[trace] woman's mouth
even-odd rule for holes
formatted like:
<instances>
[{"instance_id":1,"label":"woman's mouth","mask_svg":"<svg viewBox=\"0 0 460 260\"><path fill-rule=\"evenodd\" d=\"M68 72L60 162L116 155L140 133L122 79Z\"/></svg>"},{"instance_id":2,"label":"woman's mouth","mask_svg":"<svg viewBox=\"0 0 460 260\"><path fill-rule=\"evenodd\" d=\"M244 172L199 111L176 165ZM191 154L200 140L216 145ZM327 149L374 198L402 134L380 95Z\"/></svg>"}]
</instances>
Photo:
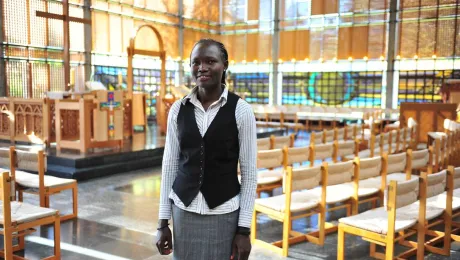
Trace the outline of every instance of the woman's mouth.
<instances>
[{"instance_id":1,"label":"woman's mouth","mask_svg":"<svg viewBox=\"0 0 460 260\"><path fill-rule=\"evenodd\" d=\"M204 82L202 81L207 81L211 79L211 77L210 76L206 76L202 75L203 76L199 76L198 79L198 80Z\"/></svg>"}]
</instances>

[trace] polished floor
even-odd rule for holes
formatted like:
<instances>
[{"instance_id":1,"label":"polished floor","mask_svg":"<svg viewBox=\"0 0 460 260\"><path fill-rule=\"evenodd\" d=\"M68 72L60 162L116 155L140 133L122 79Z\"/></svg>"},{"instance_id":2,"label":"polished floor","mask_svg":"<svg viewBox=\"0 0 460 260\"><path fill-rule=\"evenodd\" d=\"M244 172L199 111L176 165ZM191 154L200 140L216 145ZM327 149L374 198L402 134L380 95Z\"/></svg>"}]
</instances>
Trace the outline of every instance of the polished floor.
<instances>
[{"instance_id":1,"label":"polished floor","mask_svg":"<svg viewBox=\"0 0 460 260\"><path fill-rule=\"evenodd\" d=\"M160 256L154 246L158 216L158 208L161 178L161 167L128 172L86 181L79 182L79 219L63 222L61 226L61 239L62 259L102 259L107 260L144 259L172 259L172 256ZM326 240L326 244L322 247L305 242L291 247L288 258L283 258L276 255L259 247L253 247L250 260L307 259L336 259L337 245L337 234L329 234ZM40 259L52 254L53 238L52 227L42 227L36 232L26 237L26 249L18 254L30 259ZM282 225L262 215L258 217L258 237L266 241L275 241L281 239ZM346 239L346 259L369 259L369 243L359 238L348 235ZM71 207L70 194L66 192L53 196L51 200L51 207L59 209L63 213L69 212ZM294 231L307 232L315 228L318 219L313 217L308 219L301 219L293 222ZM443 257L435 255L427 255L425 259L460 259L460 243L453 243L451 257ZM25 194L25 201L34 204L39 204L36 196ZM295 145L302 145L308 141L306 136L300 135ZM344 215L343 211L329 215L327 219L336 219Z\"/></svg>"}]
</instances>

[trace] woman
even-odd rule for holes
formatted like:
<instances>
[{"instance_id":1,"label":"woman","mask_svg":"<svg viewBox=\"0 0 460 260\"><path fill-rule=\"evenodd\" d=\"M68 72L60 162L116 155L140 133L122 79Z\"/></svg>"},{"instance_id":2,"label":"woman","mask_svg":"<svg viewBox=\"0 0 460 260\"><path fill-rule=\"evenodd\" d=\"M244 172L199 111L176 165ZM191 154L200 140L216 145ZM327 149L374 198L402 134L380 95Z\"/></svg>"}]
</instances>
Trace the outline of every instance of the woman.
<instances>
[{"instance_id":1,"label":"woman","mask_svg":"<svg viewBox=\"0 0 460 260\"><path fill-rule=\"evenodd\" d=\"M173 251L173 260L195 260L248 259L251 248L249 237L256 191L256 161L257 151L255 118L251 106L225 87L225 73L228 67L228 54L223 44L211 39L203 39L195 44L190 57L192 77L196 85L189 95L173 104L168 115L168 125L163 162L158 231L156 244L160 254L169 254ZM174 225L174 247L168 221L172 216ZM238 162L240 163L241 181L240 185L237 174Z\"/></svg>"}]
</instances>

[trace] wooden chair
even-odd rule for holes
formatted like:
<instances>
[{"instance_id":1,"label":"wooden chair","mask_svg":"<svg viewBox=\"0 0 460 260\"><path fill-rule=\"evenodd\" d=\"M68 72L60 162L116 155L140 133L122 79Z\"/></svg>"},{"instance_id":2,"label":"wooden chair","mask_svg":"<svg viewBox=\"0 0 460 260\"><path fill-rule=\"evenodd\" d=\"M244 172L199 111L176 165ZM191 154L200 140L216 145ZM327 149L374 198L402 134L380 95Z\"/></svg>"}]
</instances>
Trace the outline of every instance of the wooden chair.
<instances>
[{"instance_id":1,"label":"wooden chair","mask_svg":"<svg viewBox=\"0 0 460 260\"><path fill-rule=\"evenodd\" d=\"M386 186L386 176L388 155L384 154L383 156L378 156L371 158L366 158L362 159L357 156L354 161L354 175L353 182L348 184L354 189L353 196L353 201L352 214L355 215L359 213L359 204L371 202L372 208L377 208L377 202L380 202L381 207L384 203L384 193Z\"/></svg>"},{"instance_id":2,"label":"wooden chair","mask_svg":"<svg viewBox=\"0 0 460 260\"><path fill-rule=\"evenodd\" d=\"M273 251L285 257L288 255L288 250L290 245L304 241L308 241L320 245L324 245L325 235L325 231L326 207L325 203L326 199L326 189L328 176L327 169L319 166L315 167L305 167L293 168L289 166L286 171L284 189L286 194L266 198L256 199L255 204L251 230L251 240L252 244L261 246L265 248ZM282 240L270 243L257 239L257 214L262 213L273 219L283 223L283 233ZM297 219L309 217L318 213L318 231L307 234L300 233L292 230L292 221ZM321 184L321 196L311 196L308 191L316 187Z\"/></svg>"},{"instance_id":3,"label":"wooden chair","mask_svg":"<svg viewBox=\"0 0 460 260\"><path fill-rule=\"evenodd\" d=\"M422 174L422 178L427 178L423 180L427 184L426 195L426 219L423 223L424 231L426 235L433 238L427 241L424 246L420 246L418 243L411 241L401 240L400 244L413 248L421 247L432 253L439 254L446 256L450 256L451 240L452 220L453 194L454 170L451 165L448 170L444 170L437 173L429 173L427 176ZM408 208L409 214L416 212L420 205L415 204ZM435 230L430 228L440 225L443 225L443 231ZM417 230L412 230L407 233L408 236L415 235ZM435 244L439 241L444 242L442 247L436 247ZM460 201L457 201L456 208L460 207ZM405 255L410 257L410 254Z\"/></svg>"},{"instance_id":4,"label":"wooden chair","mask_svg":"<svg viewBox=\"0 0 460 260\"><path fill-rule=\"evenodd\" d=\"M319 160L324 161L329 158L333 158L334 150L334 146L333 142L328 144L320 144L316 145L314 144L310 145L311 149L310 157L311 166L313 166L314 165L316 160Z\"/></svg>"},{"instance_id":5,"label":"wooden chair","mask_svg":"<svg viewBox=\"0 0 460 260\"><path fill-rule=\"evenodd\" d=\"M343 141L336 140L334 143L333 156L333 160L334 162L338 162L340 157L340 161L348 161L347 157L349 157L354 156L354 157L358 156L359 145L359 141L357 140L351 140Z\"/></svg>"},{"instance_id":6,"label":"wooden chair","mask_svg":"<svg viewBox=\"0 0 460 260\"><path fill-rule=\"evenodd\" d=\"M27 193L39 195L40 207L50 208L50 197L65 190L72 190L72 208L73 212L70 214L61 216L61 221L76 218L78 215L78 189L77 180L60 178L52 176L45 175L45 169L46 165L45 160L45 156L43 151L37 151L39 153L16 150L14 146L12 146L9 153L11 174L15 177L19 201L23 201L23 193ZM33 174L25 171L38 172L38 174Z\"/></svg>"},{"instance_id":7,"label":"wooden chair","mask_svg":"<svg viewBox=\"0 0 460 260\"><path fill-rule=\"evenodd\" d=\"M324 130L323 133L323 143L333 143L335 139L336 133L336 128L329 130Z\"/></svg>"},{"instance_id":8,"label":"wooden chair","mask_svg":"<svg viewBox=\"0 0 460 260\"><path fill-rule=\"evenodd\" d=\"M338 251L337 260L345 260L345 235L346 233L361 237L365 240L370 242L370 256L381 259L394 259L395 248L394 243L408 236L403 232L415 226L417 231L418 243L423 246L425 234L423 224L425 220L426 200L423 195L426 190L426 184L422 181L419 186L419 179L400 182L392 181L386 190L385 206L367 211L359 214L344 218L339 219L338 238L338 243L337 247ZM407 216L405 215L408 211L403 208L414 203L420 199L420 205L418 213ZM424 260L424 251L423 247L417 247L417 260ZM385 246L385 255L376 251L376 245ZM400 259L412 249L396 256L396 259Z\"/></svg>"},{"instance_id":9,"label":"wooden chair","mask_svg":"<svg viewBox=\"0 0 460 260\"><path fill-rule=\"evenodd\" d=\"M267 138L261 138L257 139L257 147L258 151L267 150L268 150L272 149L271 144L271 138L269 137Z\"/></svg>"},{"instance_id":10,"label":"wooden chair","mask_svg":"<svg viewBox=\"0 0 460 260\"><path fill-rule=\"evenodd\" d=\"M335 128L334 140L340 141L344 141L347 140L346 135L346 129L345 127L341 127L339 128ZM355 139L350 139L353 140Z\"/></svg>"},{"instance_id":11,"label":"wooden chair","mask_svg":"<svg viewBox=\"0 0 460 260\"><path fill-rule=\"evenodd\" d=\"M282 149L286 146L288 147L292 147L294 146L295 138L295 134L290 134L292 135L282 136L277 136L271 135L270 140L271 145L271 149Z\"/></svg>"},{"instance_id":12,"label":"wooden chair","mask_svg":"<svg viewBox=\"0 0 460 260\"><path fill-rule=\"evenodd\" d=\"M2 224L2 228L0 232L4 237L4 249L0 251L0 255L5 259L9 260L14 259L25 259L18 256L13 256L14 252L24 249L25 245L24 237L28 234L35 232L34 227L48 225L53 225L54 227L53 233L54 237L54 255L47 258L47 260L56 259L61 259L60 252L60 221L59 212L53 209L45 208L11 200L10 196L15 193L14 188L14 180L8 172L0 172L0 198L2 201L2 212L0 222ZM18 244L13 246L13 238L18 238Z\"/></svg>"},{"instance_id":13,"label":"wooden chair","mask_svg":"<svg viewBox=\"0 0 460 260\"><path fill-rule=\"evenodd\" d=\"M351 125L348 125L344 127L345 131L345 140L356 140L358 133L358 126L355 124Z\"/></svg>"},{"instance_id":14,"label":"wooden chair","mask_svg":"<svg viewBox=\"0 0 460 260\"><path fill-rule=\"evenodd\" d=\"M283 158L284 163L284 167L286 170L288 166L293 166L298 163L300 167L303 163L308 161L311 165L310 158L311 158L310 153L310 147L284 147L283 150L284 160Z\"/></svg>"},{"instance_id":15,"label":"wooden chair","mask_svg":"<svg viewBox=\"0 0 460 260\"><path fill-rule=\"evenodd\" d=\"M310 145L322 144L324 139L324 135L323 132L311 132L310 135Z\"/></svg>"},{"instance_id":16,"label":"wooden chair","mask_svg":"<svg viewBox=\"0 0 460 260\"><path fill-rule=\"evenodd\" d=\"M407 168L411 168L412 174L420 174L421 171L426 171L428 170L428 166L432 165L432 153L431 148L427 149L412 151L412 149L408 149L407 152L409 157L411 158L409 162L410 164L411 165Z\"/></svg>"},{"instance_id":17,"label":"wooden chair","mask_svg":"<svg viewBox=\"0 0 460 260\"><path fill-rule=\"evenodd\" d=\"M282 186L282 182L284 169L284 157L282 149L274 149L268 150L258 151L257 160L257 168L264 170L259 170L257 176L257 192L259 198L262 191L271 191Z\"/></svg>"}]
</instances>

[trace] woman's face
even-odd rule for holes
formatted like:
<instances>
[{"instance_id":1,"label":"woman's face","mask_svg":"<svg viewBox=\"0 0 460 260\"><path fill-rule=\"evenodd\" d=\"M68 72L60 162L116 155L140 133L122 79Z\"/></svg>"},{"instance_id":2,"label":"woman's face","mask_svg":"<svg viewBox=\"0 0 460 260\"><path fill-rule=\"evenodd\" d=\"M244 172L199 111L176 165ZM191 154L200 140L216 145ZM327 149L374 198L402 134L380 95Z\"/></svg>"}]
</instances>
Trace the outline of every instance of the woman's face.
<instances>
[{"instance_id":1,"label":"woman's face","mask_svg":"<svg viewBox=\"0 0 460 260\"><path fill-rule=\"evenodd\" d=\"M222 61L221 53L219 49L216 45L212 44L201 43L195 46L196 47L192 50L191 59L191 70L193 79L198 87L209 88L220 86L222 77L224 70L228 67L227 62Z\"/></svg>"}]
</instances>

